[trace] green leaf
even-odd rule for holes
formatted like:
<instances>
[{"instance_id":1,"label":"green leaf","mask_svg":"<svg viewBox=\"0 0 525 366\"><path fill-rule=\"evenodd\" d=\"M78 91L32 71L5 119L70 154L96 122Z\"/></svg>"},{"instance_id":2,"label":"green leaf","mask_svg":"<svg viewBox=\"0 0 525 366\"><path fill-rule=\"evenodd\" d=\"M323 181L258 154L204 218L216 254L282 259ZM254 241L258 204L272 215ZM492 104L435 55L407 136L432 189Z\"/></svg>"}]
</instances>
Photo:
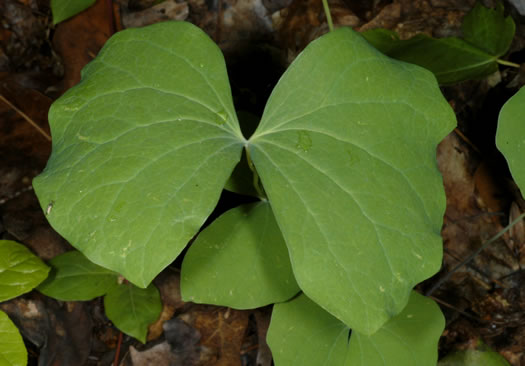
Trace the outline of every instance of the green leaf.
<instances>
[{"instance_id":1,"label":"green leaf","mask_svg":"<svg viewBox=\"0 0 525 366\"><path fill-rule=\"evenodd\" d=\"M438 363L439 366L477 366L481 365L486 366L510 366L510 363L506 360L499 354L497 352L470 350L461 351L448 356L443 360Z\"/></svg>"},{"instance_id":2,"label":"green leaf","mask_svg":"<svg viewBox=\"0 0 525 366\"><path fill-rule=\"evenodd\" d=\"M238 309L249 309L287 300L297 293L299 289L292 272L287 249L268 201L234 207L222 215L201 232L185 256L181 272L181 292L184 300L226 306Z\"/></svg>"},{"instance_id":3,"label":"green leaf","mask_svg":"<svg viewBox=\"0 0 525 366\"><path fill-rule=\"evenodd\" d=\"M51 0L51 7L53 18L53 24L56 24L73 16L77 14L91 6L95 3L95 0Z\"/></svg>"},{"instance_id":4,"label":"green leaf","mask_svg":"<svg viewBox=\"0 0 525 366\"><path fill-rule=\"evenodd\" d=\"M510 16L504 17L504 8L502 2L498 2L494 9L485 8L480 2L477 2L473 9L463 18L462 29L464 39L475 46L494 56L499 57L505 54L509 49L513 39L515 31L515 24L513 20Z\"/></svg>"},{"instance_id":5,"label":"green leaf","mask_svg":"<svg viewBox=\"0 0 525 366\"><path fill-rule=\"evenodd\" d=\"M516 94L507 101L500 111L496 136L496 144L498 149L502 152L506 159L513 177L516 183L523 193L525 190L525 165L523 164L525 153L525 126L524 122L525 110L525 87L522 87Z\"/></svg>"},{"instance_id":6,"label":"green leaf","mask_svg":"<svg viewBox=\"0 0 525 366\"><path fill-rule=\"evenodd\" d=\"M112 288L117 286L118 274L108 270L95 264L90 261L78 251L71 251L55 257L48 262L52 267L52 271L50 275L44 282L39 285L37 289L45 295L57 299L64 301L86 301L104 295Z\"/></svg>"},{"instance_id":7,"label":"green leaf","mask_svg":"<svg viewBox=\"0 0 525 366\"><path fill-rule=\"evenodd\" d=\"M374 29L362 33L371 44L390 57L403 61L419 65L433 72L440 84L451 84L466 80L482 78L494 73L498 69L497 56L491 55L461 39L454 37L437 39L421 34L407 40L400 40L395 32L382 29Z\"/></svg>"},{"instance_id":8,"label":"green leaf","mask_svg":"<svg viewBox=\"0 0 525 366\"><path fill-rule=\"evenodd\" d=\"M152 285L145 289L139 288L130 283L118 284L118 274L103 268L91 262L78 251L70 251L54 258L50 262L54 271L51 277L40 285L38 290L48 296L65 301L86 301L106 294L104 301L107 317L121 330L145 343L148 325L154 322L159 316L162 306L159 293L156 287Z\"/></svg>"},{"instance_id":9,"label":"green leaf","mask_svg":"<svg viewBox=\"0 0 525 366\"><path fill-rule=\"evenodd\" d=\"M162 305L160 295L158 289L152 284L145 289L137 287L130 283L125 283L115 288L112 288L104 298L104 303L106 315L114 324L118 328L123 332L134 337L144 343L146 343L146 338L149 325L157 320L162 309Z\"/></svg>"},{"instance_id":10,"label":"green leaf","mask_svg":"<svg viewBox=\"0 0 525 366\"><path fill-rule=\"evenodd\" d=\"M146 287L159 272L174 260L188 242L197 232L215 206L225 183L239 159L244 141L235 115L223 57L220 50L204 32L189 23L179 22L164 22L138 29L129 29L118 33L109 40L96 59L83 70L81 83L67 92L51 106L49 117L53 140L53 151L44 172L35 179L33 184L41 205L54 229L93 262L121 274L138 286Z\"/></svg>"},{"instance_id":11,"label":"green leaf","mask_svg":"<svg viewBox=\"0 0 525 366\"><path fill-rule=\"evenodd\" d=\"M47 277L49 271L49 267L23 245L14 241L6 240L0 240L0 302L9 300L30 291L40 283Z\"/></svg>"},{"instance_id":12,"label":"green leaf","mask_svg":"<svg viewBox=\"0 0 525 366\"><path fill-rule=\"evenodd\" d=\"M348 346L349 328L340 321L321 308L306 296L302 294L287 302L274 305L270 325L267 336L267 342L271 349L273 358L276 366L299 365L315 366L320 365L343 366Z\"/></svg>"},{"instance_id":13,"label":"green leaf","mask_svg":"<svg viewBox=\"0 0 525 366\"><path fill-rule=\"evenodd\" d=\"M438 366L477 366L481 365L486 366L510 366L510 363L502 356L498 353L493 351L484 344L480 344L477 349L472 349L463 351L455 352L446 356L446 357L439 361Z\"/></svg>"},{"instance_id":14,"label":"green leaf","mask_svg":"<svg viewBox=\"0 0 525 366\"><path fill-rule=\"evenodd\" d=\"M6 313L0 310L0 366L23 366L27 365L28 356L24 344L23 340L17 328L9 318Z\"/></svg>"},{"instance_id":15,"label":"green leaf","mask_svg":"<svg viewBox=\"0 0 525 366\"><path fill-rule=\"evenodd\" d=\"M445 324L444 318L436 304L431 300L413 291L408 305L400 314L393 318L374 334L369 336L352 331L349 342L350 329L303 295L285 303L275 305L267 338L276 366L291 365L376 366L424 366L437 365L437 344Z\"/></svg>"},{"instance_id":16,"label":"green leaf","mask_svg":"<svg viewBox=\"0 0 525 366\"><path fill-rule=\"evenodd\" d=\"M421 68L387 58L372 47L358 34L345 27L326 35L311 43L288 69L272 93L258 129L252 137L248 147L263 184L288 247L295 276L300 287L310 298L355 330L370 335L404 308L414 285L432 275L440 268L442 255L441 227L445 204L445 196L435 157L436 144L455 126L454 113L441 94L432 74Z\"/></svg>"},{"instance_id":17,"label":"green leaf","mask_svg":"<svg viewBox=\"0 0 525 366\"><path fill-rule=\"evenodd\" d=\"M392 319L373 335L366 335L353 332L350 339L349 350L345 365L352 366L361 366L386 365L396 366L400 365L407 366L435 366L438 358L438 341L445 327L445 320L439 308L435 302L413 291L407 306L400 314Z\"/></svg>"},{"instance_id":18,"label":"green leaf","mask_svg":"<svg viewBox=\"0 0 525 366\"><path fill-rule=\"evenodd\" d=\"M406 40L400 40L396 32L384 29L374 29L363 32L362 35L375 47L385 54L393 58L418 65L426 68L434 73L440 84L451 84L466 80L483 78L498 70L498 58L506 53L510 47L515 31L515 25L511 17L503 17L503 6L500 2L495 9L488 9L478 3L464 18L462 28L464 39L453 37L437 39L421 34Z\"/></svg>"}]
</instances>

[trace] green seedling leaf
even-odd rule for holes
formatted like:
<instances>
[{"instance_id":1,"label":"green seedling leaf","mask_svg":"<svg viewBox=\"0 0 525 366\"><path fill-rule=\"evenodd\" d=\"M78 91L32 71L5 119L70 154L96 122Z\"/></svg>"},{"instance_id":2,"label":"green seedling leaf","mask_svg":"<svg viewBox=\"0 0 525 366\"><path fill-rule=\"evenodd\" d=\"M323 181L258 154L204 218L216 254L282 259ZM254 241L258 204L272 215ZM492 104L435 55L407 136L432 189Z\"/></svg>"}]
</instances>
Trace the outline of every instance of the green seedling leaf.
<instances>
[{"instance_id":1,"label":"green seedling leaf","mask_svg":"<svg viewBox=\"0 0 525 366\"><path fill-rule=\"evenodd\" d=\"M364 37L373 45L385 54L393 58L421 66L433 72L440 84L451 84L466 80L483 78L498 70L497 58L459 38L452 37L437 39L421 34L407 40L400 40L395 32L383 29L374 29L362 33Z\"/></svg>"},{"instance_id":2,"label":"green seedling leaf","mask_svg":"<svg viewBox=\"0 0 525 366\"><path fill-rule=\"evenodd\" d=\"M152 284L145 289L137 287L130 283L125 283L112 290L104 297L104 304L106 315L114 324L118 328L123 332L134 337L144 343L146 343L146 338L149 325L157 320L162 309L162 305L160 295L158 289Z\"/></svg>"},{"instance_id":3,"label":"green seedling leaf","mask_svg":"<svg viewBox=\"0 0 525 366\"><path fill-rule=\"evenodd\" d=\"M502 356L498 353L492 350L484 344L480 344L477 349L466 350L452 353L439 361L438 366L477 366L481 365L486 366L510 366L510 363Z\"/></svg>"},{"instance_id":4,"label":"green seedling leaf","mask_svg":"<svg viewBox=\"0 0 525 366\"><path fill-rule=\"evenodd\" d=\"M0 302L9 300L30 291L40 283L47 277L49 270L48 266L23 245L13 241L7 240L0 240Z\"/></svg>"},{"instance_id":5,"label":"green seedling leaf","mask_svg":"<svg viewBox=\"0 0 525 366\"><path fill-rule=\"evenodd\" d=\"M276 366L295 365L307 365L312 366L323 365L342 366L346 356L350 331L346 325L322 309L305 295L301 295L287 302L274 305L270 325L267 336L267 342L271 349L274 362Z\"/></svg>"},{"instance_id":6,"label":"green seedling leaf","mask_svg":"<svg viewBox=\"0 0 525 366\"><path fill-rule=\"evenodd\" d=\"M361 34L375 47L385 54L393 58L418 65L426 68L434 73L440 84L451 84L466 80L483 78L498 70L498 58L505 54L510 47L515 31L515 25L511 17L503 17L503 6L500 2L495 9L489 9L478 4L465 16L462 28L464 39L453 37L437 39L421 34L407 40L401 40L396 32L384 29L375 29L366 31Z\"/></svg>"},{"instance_id":7,"label":"green seedling leaf","mask_svg":"<svg viewBox=\"0 0 525 366\"><path fill-rule=\"evenodd\" d=\"M422 68L387 58L372 47L357 32L344 28L330 33L311 43L287 70L272 93L259 126L251 139L248 147L289 250L294 274L301 289L315 302L358 332L372 334L404 308L414 285L432 275L440 268L442 255L441 226L446 202L441 177L436 165L435 153L436 145L455 125L454 113L442 95L432 74Z\"/></svg>"},{"instance_id":8,"label":"green seedling leaf","mask_svg":"<svg viewBox=\"0 0 525 366\"><path fill-rule=\"evenodd\" d=\"M39 291L48 296L64 301L86 301L105 294L104 302L107 317L122 331L140 340L144 343L147 332L147 327L158 318L162 306L159 293L156 287L152 285L145 289L139 288L128 282L116 273L103 268L91 262L78 251L69 251L50 260L53 270L49 278L38 287Z\"/></svg>"},{"instance_id":9,"label":"green seedling leaf","mask_svg":"<svg viewBox=\"0 0 525 366\"><path fill-rule=\"evenodd\" d=\"M51 7L53 18L53 23L56 24L65 20L81 12L94 4L96 0L51 0Z\"/></svg>"},{"instance_id":10,"label":"green seedling leaf","mask_svg":"<svg viewBox=\"0 0 525 366\"><path fill-rule=\"evenodd\" d=\"M226 306L238 309L246 309L259 307L289 299L299 291L290 263L286 246L276 222L269 203L266 201L237 207L226 212L201 232L184 257L181 274L181 292L184 300Z\"/></svg>"},{"instance_id":11,"label":"green seedling leaf","mask_svg":"<svg viewBox=\"0 0 525 366\"><path fill-rule=\"evenodd\" d=\"M505 157L512 175L516 183L523 193L525 192L525 165L523 164L525 153L525 87L522 87L518 92L505 103L500 112L498 120L498 126L496 136L496 145Z\"/></svg>"},{"instance_id":12,"label":"green seedling leaf","mask_svg":"<svg viewBox=\"0 0 525 366\"><path fill-rule=\"evenodd\" d=\"M349 350L345 365L352 366L359 366L388 365L395 366L399 365L410 366L435 366L438 358L438 341L445 327L445 320L437 304L432 300L413 291L407 306L401 313L392 319L373 335L365 335L354 331L350 339Z\"/></svg>"},{"instance_id":13,"label":"green seedling leaf","mask_svg":"<svg viewBox=\"0 0 525 366\"><path fill-rule=\"evenodd\" d=\"M50 275L44 282L39 285L37 289L45 295L64 301L86 301L104 295L113 288L117 286L118 274L97 265L90 261L78 251L70 251L52 259L48 262L52 267L52 271Z\"/></svg>"},{"instance_id":14,"label":"green seedling leaf","mask_svg":"<svg viewBox=\"0 0 525 366\"><path fill-rule=\"evenodd\" d=\"M303 294L287 303L275 304L267 338L276 366L292 365L373 366L435 366L437 361L437 343L445 325L444 318L436 304L431 300L413 291L408 305L402 312L388 322L374 334L369 336L352 331L340 321L325 311Z\"/></svg>"},{"instance_id":15,"label":"green seedling leaf","mask_svg":"<svg viewBox=\"0 0 525 366\"><path fill-rule=\"evenodd\" d=\"M189 23L179 22L166 22L139 29L129 29L118 33L109 40L96 59L81 72L83 80L54 103L48 113L53 139L53 151L44 172L34 180L33 185L48 220L56 230L91 261L119 273L138 286L146 287L159 272L174 260L188 242L197 232L215 206L225 183L239 159L244 141L235 115L223 57L220 50L204 32Z\"/></svg>"},{"instance_id":16,"label":"green seedling leaf","mask_svg":"<svg viewBox=\"0 0 525 366\"><path fill-rule=\"evenodd\" d=\"M23 340L17 328L9 318L7 314L0 310L0 366L23 366L27 365L28 356Z\"/></svg>"},{"instance_id":17,"label":"green seedling leaf","mask_svg":"<svg viewBox=\"0 0 525 366\"><path fill-rule=\"evenodd\" d=\"M462 28L463 36L466 41L492 55L499 57L505 54L510 48L515 32L515 24L513 20L510 16L505 17L503 3L499 1L494 9L483 7L480 2L477 2L473 9L463 18Z\"/></svg>"}]
</instances>

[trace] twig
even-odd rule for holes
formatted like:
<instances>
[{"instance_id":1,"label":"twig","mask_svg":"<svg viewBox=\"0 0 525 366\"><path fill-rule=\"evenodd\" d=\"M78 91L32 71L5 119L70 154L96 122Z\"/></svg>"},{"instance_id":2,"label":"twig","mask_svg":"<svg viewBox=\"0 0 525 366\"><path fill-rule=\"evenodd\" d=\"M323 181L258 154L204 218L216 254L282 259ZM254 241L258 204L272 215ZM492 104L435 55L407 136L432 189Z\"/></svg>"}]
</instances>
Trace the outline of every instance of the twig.
<instances>
[{"instance_id":1,"label":"twig","mask_svg":"<svg viewBox=\"0 0 525 366\"><path fill-rule=\"evenodd\" d=\"M217 3L217 17L216 24L215 41L218 45L221 41L222 22L223 14L223 2L222 0L218 0Z\"/></svg>"},{"instance_id":2,"label":"twig","mask_svg":"<svg viewBox=\"0 0 525 366\"><path fill-rule=\"evenodd\" d=\"M115 357L113 362L113 366L118 366L119 362L119 358L120 350L122 342L123 334L122 332L119 332L119 335L117 344L117 348L115 353Z\"/></svg>"},{"instance_id":3,"label":"twig","mask_svg":"<svg viewBox=\"0 0 525 366\"><path fill-rule=\"evenodd\" d=\"M470 319L477 321L481 323L485 323L487 322L480 318L467 313L444 301L440 299L433 296L427 296L438 303L455 311Z\"/></svg>"},{"instance_id":4,"label":"twig","mask_svg":"<svg viewBox=\"0 0 525 366\"><path fill-rule=\"evenodd\" d=\"M1 100L11 108L17 112L19 114L30 124L42 135L49 141L51 141L51 137L39 126L28 116L9 101L4 97L0 93L0 100Z\"/></svg>"},{"instance_id":5,"label":"twig","mask_svg":"<svg viewBox=\"0 0 525 366\"><path fill-rule=\"evenodd\" d=\"M525 217L525 213L523 213L514 220L502 230L500 232L484 243L475 251L464 260L461 262L449 272L442 277L430 290L426 292L425 296L429 296L438 288L452 276L457 270L469 262L477 256L483 250L502 236L508 231L516 224L520 221Z\"/></svg>"}]
</instances>

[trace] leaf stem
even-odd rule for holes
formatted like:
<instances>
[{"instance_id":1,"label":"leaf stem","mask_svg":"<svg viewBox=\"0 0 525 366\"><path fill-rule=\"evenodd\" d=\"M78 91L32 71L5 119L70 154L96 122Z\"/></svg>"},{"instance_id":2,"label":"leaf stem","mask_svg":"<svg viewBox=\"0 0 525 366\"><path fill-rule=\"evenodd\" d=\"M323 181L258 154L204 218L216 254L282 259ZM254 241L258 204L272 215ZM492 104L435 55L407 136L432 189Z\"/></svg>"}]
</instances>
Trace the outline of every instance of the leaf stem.
<instances>
[{"instance_id":1,"label":"leaf stem","mask_svg":"<svg viewBox=\"0 0 525 366\"><path fill-rule=\"evenodd\" d=\"M20 115L39 132L46 140L51 141L51 137L39 126L28 116L8 100L2 95L0 93L0 100L1 100Z\"/></svg>"},{"instance_id":2,"label":"leaf stem","mask_svg":"<svg viewBox=\"0 0 525 366\"><path fill-rule=\"evenodd\" d=\"M325 14L330 32L331 32L334 30L333 23L331 15L330 10L328 3L328 0L322 0Z\"/></svg>"},{"instance_id":3,"label":"leaf stem","mask_svg":"<svg viewBox=\"0 0 525 366\"><path fill-rule=\"evenodd\" d=\"M248 149L246 145L245 149L247 161L249 167L253 174L253 183L254 187L256 190L258 195L260 199L266 200L267 198L263 188L262 188L258 174L252 161L251 157Z\"/></svg>"},{"instance_id":4,"label":"leaf stem","mask_svg":"<svg viewBox=\"0 0 525 366\"><path fill-rule=\"evenodd\" d=\"M483 250L502 236L508 231L516 224L520 221L525 217L525 213L523 213L510 223L502 230L500 232L484 243L474 252L461 262L449 272L442 277L431 289L427 291L425 295L429 296L445 282L460 268L465 265L477 256Z\"/></svg>"},{"instance_id":5,"label":"leaf stem","mask_svg":"<svg viewBox=\"0 0 525 366\"><path fill-rule=\"evenodd\" d=\"M515 63L508 61L500 59L497 59L496 62L502 65L508 66L511 67L520 68L520 64Z\"/></svg>"}]
</instances>

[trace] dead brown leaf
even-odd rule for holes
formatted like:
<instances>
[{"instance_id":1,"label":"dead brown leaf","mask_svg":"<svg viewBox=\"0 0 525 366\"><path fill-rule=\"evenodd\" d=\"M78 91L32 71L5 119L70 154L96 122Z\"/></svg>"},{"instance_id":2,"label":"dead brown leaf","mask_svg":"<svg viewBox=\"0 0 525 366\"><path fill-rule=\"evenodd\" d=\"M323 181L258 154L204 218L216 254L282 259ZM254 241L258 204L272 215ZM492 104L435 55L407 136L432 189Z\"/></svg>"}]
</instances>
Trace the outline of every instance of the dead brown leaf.
<instances>
[{"instance_id":1,"label":"dead brown leaf","mask_svg":"<svg viewBox=\"0 0 525 366\"><path fill-rule=\"evenodd\" d=\"M77 84L80 80L80 70L97 55L99 51L112 34L112 17L109 11L105 0L97 0L94 5L77 15L57 25L53 43L56 52L62 57L64 64L64 78L62 82L62 90L64 91Z\"/></svg>"}]
</instances>

